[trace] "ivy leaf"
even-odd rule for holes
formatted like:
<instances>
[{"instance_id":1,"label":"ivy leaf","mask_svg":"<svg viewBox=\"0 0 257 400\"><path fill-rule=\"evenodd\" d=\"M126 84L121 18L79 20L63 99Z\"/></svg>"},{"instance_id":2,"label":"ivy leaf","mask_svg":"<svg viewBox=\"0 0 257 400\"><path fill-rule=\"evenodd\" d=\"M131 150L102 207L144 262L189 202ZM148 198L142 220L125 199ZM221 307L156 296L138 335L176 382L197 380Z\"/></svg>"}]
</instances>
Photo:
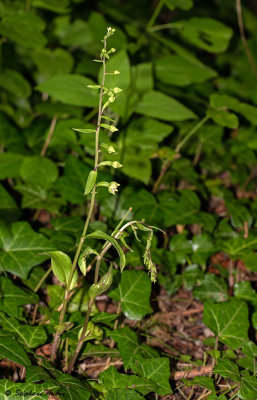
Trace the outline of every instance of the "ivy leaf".
<instances>
[{"instance_id":1,"label":"ivy leaf","mask_svg":"<svg viewBox=\"0 0 257 400\"><path fill-rule=\"evenodd\" d=\"M216 275L212 274L206 274L204 277L203 282L193 290L193 293L196 298L197 299L203 302L205 301L222 302L228 300L228 290L227 285L223 278L217 277Z\"/></svg>"},{"instance_id":2,"label":"ivy leaf","mask_svg":"<svg viewBox=\"0 0 257 400\"><path fill-rule=\"evenodd\" d=\"M118 329L114 331L109 333L110 337L118 344L118 348L121 355L122 360L124 364L124 369L129 369L131 366L131 364L135 355L138 351L140 346L138 340L136 333L129 328L127 327L123 327L125 328Z\"/></svg>"},{"instance_id":3,"label":"ivy leaf","mask_svg":"<svg viewBox=\"0 0 257 400\"><path fill-rule=\"evenodd\" d=\"M5 69L1 74L0 79L0 87L5 90L20 98L27 97L31 96L31 88L29 82L18 72L14 70L9 69Z\"/></svg>"},{"instance_id":4,"label":"ivy leaf","mask_svg":"<svg viewBox=\"0 0 257 400\"><path fill-rule=\"evenodd\" d=\"M83 383L83 381L81 381L69 375L59 373L57 379L57 381L61 387L61 392L63 393L64 391L64 396L61 397L65 400L89 400L91 394L86 388Z\"/></svg>"},{"instance_id":5,"label":"ivy leaf","mask_svg":"<svg viewBox=\"0 0 257 400\"><path fill-rule=\"evenodd\" d=\"M214 370L214 373L216 373L222 376L223 377L231 379L232 381L239 382L241 381L241 377L240 375L238 366L233 362L231 360L225 359L220 358Z\"/></svg>"},{"instance_id":6,"label":"ivy leaf","mask_svg":"<svg viewBox=\"0 0 257 400\"><path fill-rule=\"evenodd\" d=\"M27 290L22 289L14 284L8 277L0 276L0 288L1 300L2 306L1 304L1 309L9 314L9 315L18 316L18 307L22 305L29 304L36 304L38 301L38 296L34 292L30 292Z\"/></svg>"},{"instance_id":7,"label":"ivy leaf","mask_svg":"<svg viewBox=\"0 0 257 400\"><path fill-rule=\"evenodd\" d=\"M175 8L179 8L183 10L189 10L193 5L193 1L191 0L164 0L164 1L166 5L170 10L174 10Z\"/></svg>"},{"instance_id":8,"label":"ivy leaf","mask_svg":"<svg viewBox=\"0 0 257 400\"><path fill-rule=\"evenodd\" d=\"M250 341L244 345L242 349L242 353L247 357L241 358L240 358L237 360L237 364L245 369L250 371L256 374L257 370L256 360L257 354L257 345L251 341Z\"/></svg>"},{"instance_id":9,"label":"ivy leaf","mask_svg":"<svg viewBox=\"0 0 257 400\"><path fill-rule=\"evenodd\" d=\"M248 281L243 281L236 284L235 285L234 290L234 294L236 298L244 300L254 305L255 306L257 306L257 295L256 291L252 288L251 283Z\"/></svg>"},{"instance_id":10,"label":"ivy leaf","mask_svg":"<svg viewBox=\"0 0 257 400\"><path fill-rule=\"evenodd\" d=\"M34 7L36 7L52 11L58 13L66 13L70 10L67 8L69 5L69 0L33 0L32 5Z\"/></svg>"},{"instance_id":11,"label":"ivy leaf","mask_svg":"<svg viewBox=\"0 0 257 400\"><path fill-rule=\"evenodd\" d=\"M255 400L257 397L257 378L253 376L243 376L242 379L240 387L240 390L238 391L238 395L241 399L246 400Z\"/></svg>"},{"instance_id":12,"label":"ivy leaf","mask_svg":"<svg viewBox=\"0 0 257 400\"><path fill-rule=\"evenodd\" d=\"M0 196L1 200L0 207L0 218L4 217L8 220L15 220L20 214L19 210L16 203L14 199L2 185L0 185Z\"/></svg>"},{"instance_id":13,"label":"ivy leaf","mask_svg":"<svg viewBox=\"0 0 257 400\"><path fill-rule=\"evenodd\" d=\"M169 359L165 357L161 357L148 359L143 359L142 357L138 356L136 360L132 366L132 370L137 373L141 376L148 379L152 380L157 386L156 391L159 395L164 395L171 394L172 390L169 383L170 375Z\"/></svg>"},{"instance_id":14,"label":"ivy leaf","mask_svg":"<svg viewBox=\"0 0 257 400\"><path fill-rule=\"evenodd\" d=\"M234 350L243 345L248 339L248 331L249 327L248 314L248 310L247 306L245 302L233 300L231 301L218 304L212 303L205 303L204 308L204 312L203 321L214 334L218 337L219 341L229 346Z\"/></svg>"},{"instance_id":15,"label":"ivy leaf","mask_svg":"<svg viewBox=\"0 0 257 400\"><path fill-rule=\"evenodd\" d=\"M0 391L1 395L0 400L10 400L10 395L14 393L14 396L19 396L22 400L30 396L23 395L21 394L30 393L36 393L36 398L34 395L30 398L35 398L38 400L44 400L48 397L47 392L57 393L59 389L58 385L54 383L46 382L39 384L27 383L20 383L14 382L4 379L0 381Z\"/></svg>"},{"instance_id":16,"label":"ivy leaf","mask_svg":"<svg viewBox=\"0 0 257 400\"><path fill-rule=\"evenodd\" d=\"M117 70L121 73L117 75L106 75L105 82L105 86L108 88L120 87L123 91L129 87L131 78L130 63L128 56L125 50L123 50L115 54L107 61L106 66L107 73L112 71ZM102 80L102 68L99 74L99 82L103 81Z\"/></svg>"},{"instance_id":17,"label":"ivy leaf","mask_svg":"<svg viewBox=\"0 0 257 400\"><path fill-rule=\"evenodd\" d=\"M151 282L146 272L142 271L135 270L123 271L119 287L109 293L109 296L115 300L121 302L122 310L126 317L133 320L140 320L147 314L152 312L150 305Z\"/></svg>"},{"instance_id":18,"label":"ivy leaf","mask_svg":"<svg viewBox=\"0 0 257 400\"><path fill-rule=\"evenodd\" d=\"M91 107L96 107L98 104L98 100L97 93L87 88L87 86L95 83L90 79L79 75L71 74L61 74L52 77L43 83L36 87L36 89L43 93L47 93L55 99L67 104L78 106Z\"/></svg>"},{"instance_id":19,"label":"ivy leaf","mask_svg":"<svg viewBox=\"0 0 257 400\"><path fill-rule=\"evenodd\" d=\"M168 96L167 95L157 91L150 91L144 94L142 100L138 104L135 110L137 113L145 115L150 117L159 119L167 121L181 121L189 119L195 119L196 115L190 110L186 107L173 98Z\"/></svg>"},{"instance_id":20,"label":"ivy leaf","mask_svg":"<svg viewBox=\"0 0 257 400\"><path fill-rule=\"evenodd\" d=\"M112 390L107 392L106 399L109 400L142 400L145 398L138 393L133 390L127 389L114 389Z\"/></svg>"},{"instance_id":21,"label":"ivy leaf","mask_svg":"<svg viewBox=\"0 0 257 400\"><path fill-rule=\"evenodd\" d=\"M125 255L122 249L118 243L116 239L115 239L111 236L99 230L87 235L86 238L101 239L102 239L109 242L117 251L119 255L120 259L120 267L121 273L125 267L126 263Z\"/></svg>"},{"instance_id":22,"label":"ivy leaf","mask_svg":"<svg viewBox=\"0 0 257 400\"><path fill-rule=\"evenodd\" d=\"M3 358L8 359L17 363L25 367L30 365L31 363L27 355L27 354L21 345L17 343L15 339L10 337L10 334L8 334L9 337L6 337L2 335L4 334L0 334L0 356ZM1 385L1 381L0 379L0 383Z\"/></svg>"},{"instance_id":23,"label":"ivy leaf","mask_svg":"<svg viewBox=\"0 0 257 400\"><path fill-rule=\"evenodd\" d=\"M238 127L239 123L238 117L233 113L231 113L225 110L208 110L207 113L208 116L217 124L223 127L227 127L231 129L235 129Z\"/></svg>"},{"instance_id":24,"label":"ivy leaf","mask_svg":"<svg viewBox=\"0 0 257 400\"><path fill-rule=\"evenodd\" d=\"M25 279L32 268L47 259L47 257L38 255L39 252L51 250L51 246L48 240L44 236L33 231L33 230L27 222L15 222L10 227L0 222L0 270L10 272L20 277Z\"/></svg>"},{"instance_id":25,"label":"ivy leaf","mask_svg":"<svg viewBox=\"0 0 257 400\"><path fill-rule=\"evenodd\" d=\"M45 343L47 339L47 335L43 326L32 326L21 324L14 318L7 317L4 313L0 312L0 323L3 329L8 332L16 336L18 340L24 344L29 348L34 348Z\"/></svg>"}]
</instances>

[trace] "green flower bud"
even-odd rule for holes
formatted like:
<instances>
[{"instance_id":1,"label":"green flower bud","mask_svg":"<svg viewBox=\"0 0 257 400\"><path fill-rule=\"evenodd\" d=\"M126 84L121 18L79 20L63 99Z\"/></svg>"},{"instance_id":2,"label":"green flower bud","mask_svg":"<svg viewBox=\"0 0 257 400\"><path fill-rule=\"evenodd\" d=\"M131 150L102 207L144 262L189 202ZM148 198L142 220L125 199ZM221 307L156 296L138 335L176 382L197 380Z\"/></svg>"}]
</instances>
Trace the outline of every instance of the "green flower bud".
<instances>
[{"instance_id":1,"label":"green flower bud","mask_svg":"<svg viewBox=\"0 0 257 400\"><path fill-rule=\"evenodd\" d=\"M109 125L108 130L111 132L115 132L119 130L115 127L115 126Z\"/></svg>"},{"instance_id":2,"label":"green flower bud","mask_svg":"<svg viewBox=\"0 0 257 400\"><path fill-rule=\"evenodd\" d=\"M110 96L109 99L110 104L111 103L115 101L115 96Z\"/></svg>"},{"instance_id":3,"label":"green flower bud","mask_svg":"<svg viewBox=\"0 0 257 400\"><path fill-rule=\"evenodd\" d=\"M94 298L100 295L107 290L111 286L113 277L113 270L112 263L107 273L102 277L98 283L91 285L91 286L88 293L90 298Z\"/></svg>"},{"instance_id":4,"label":"green flower bud","mask_svg":"<svg viewBox=\"0 0 257 400\"><path fill-rule=\"evenodd\" d=\"M116 87L112 89L113 93L117 94L118 93L122 91L122 89L118 87Z\"/></svg>"},{"instance_id":5,"label":"green flower bud","mask_svg":"<svg viewBox=\"0 0 257 400\"><path fill-rule=\"evenodd\" d=\"M120 167L124 166L117 161L113 161L115 162L112 162L112 167L117 168L122 168Z\"/></svg>"},{"instance_id":6,"label":"green flower bud","mask_svg":"<svg viewBox=\"0 0 257 400\"><path fill-rule=\"evenodd\" d=\"M119 74L120 74L120 71L116 70L113 71L114 75Z\"/></svg>"}]
</instances>

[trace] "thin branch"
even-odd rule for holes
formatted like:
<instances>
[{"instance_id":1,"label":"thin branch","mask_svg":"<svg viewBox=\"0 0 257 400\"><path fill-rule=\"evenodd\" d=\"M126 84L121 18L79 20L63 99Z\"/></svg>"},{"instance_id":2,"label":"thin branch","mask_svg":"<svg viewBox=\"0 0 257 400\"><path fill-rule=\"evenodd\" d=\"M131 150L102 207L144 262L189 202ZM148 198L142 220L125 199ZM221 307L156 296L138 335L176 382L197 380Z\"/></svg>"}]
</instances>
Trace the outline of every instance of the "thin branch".
<instances>
[{"instance_id":1,"label":"thin branch","mask_svg":"<svg viewBox=\"0 0 257 400\"><path fill-rule=\"evenodd\" d=\"M54 115L52 120L51 123L49 131L44 144L40 154L43 158L46 154L46 152L51 141L53 136L56 124L58 118L57 115Z\"/></svg>"}]
</instances>

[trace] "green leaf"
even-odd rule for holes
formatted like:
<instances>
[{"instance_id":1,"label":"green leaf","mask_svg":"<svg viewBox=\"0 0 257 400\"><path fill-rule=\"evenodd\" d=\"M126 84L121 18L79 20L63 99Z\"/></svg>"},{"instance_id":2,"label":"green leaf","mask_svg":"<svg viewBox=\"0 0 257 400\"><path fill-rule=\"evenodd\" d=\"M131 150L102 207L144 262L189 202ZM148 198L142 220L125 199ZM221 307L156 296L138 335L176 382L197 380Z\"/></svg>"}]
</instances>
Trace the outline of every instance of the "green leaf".
<instances>
[{"instance_id":1,"label":"green leaf","mask_svg":"<svg viewBox=\"0 0 257 400\"><path fill-rule=\"evenodd\" d=\"M166 95L160 92L156 91L150 91L144 94L142 100L138 104L135 110L137 113L145 115L151 117L168 121L181 121L189 119L195 119L196 115L191 111L183 105L173 98Z\"/></svg>"},{"instance_id":2,"label":"green leaf","mask_svg":"<svg viewBox=\"0 0 257 400\"><path fill-rule=\"evenodd\" d=\"M87 267L86 262L86 257L91 254L96 254L94 255L99 256L99 254L96 250L89 247L87 247L80 256L78 262L79 267L83 275L86 276L86 271Z\"/></svg>"},{"instance_id":3,"label":"green leaf","mask_svg":"<svg viewBox=\"0 0 257 400\"><path fill-rule=\"evenodd\" d=\"M9 315L18 316L18 307L22 305L29 304L36 304L38 301L38 297L35 293L28 290L22 289L14 284L8 277L0 276L0 283L1 305L1 309L9 314Z\"/></svg>"},{"instance_id":4,"label":"green leaf","mask_svg":"<svg viewBox=\"0 0 257 400\"><path fill-rule=\"evenodd\" d=\"M118 350L114 348L113 349L109 347L105 346L101 344L97 345L90 343L89 342L86 346L86 347L82 354L83 358L86 357L103 357L120 358L120 354ZM115 369L114 367L115 371L118 371Z\"/></svg>"},{"instance_id":5,"label":"green leaf","mask_svg":"<svg viewBox=\"0 0 257 400\"><path fill-rule=\"evenodd\" d=\"M5 90L9 92L17 97L29 97L31 94L31 88L29 83L21 74L14 70L9 69L5 69L1 74L0 79L0 87Z\"/></svg>"},{"instance_id":6,"label":"green leaf","mask_svg":"<svg viewBox=\"0 0 257 400\"><path fill-rule=\"evenodd\" d=\"M106 75L105 82L105 86L108 88L120 87L123 91L129 87L131 78L130 63L129 59L125 50L122 50L113 56L107 61L106 66L106 71L109 72L116 70L120 71L120 74L116 75ZM100 83L102 79L102 68L99 73L99 77L98 79Z\"/></svg>"},{"instance_id":7,"label":"green leaf","mask_svg":"<svg viewBox=\"0 0 257 400\"><path fill-rule=\"evenodd\" d=\"M94 82L90 79L79 75L71 74L63 74L52 77L43 83L36 87L36 89L43 93L47 93L55 99L60 101L64 103L78 106L91 107L96 107L98 104L98 100L97 93L87 88L87 85L94 84Z\"/></svg>"},{"instance_id":8,"label":"green leaf","mask_svg":"<svg viewBox=\"0 0 257 400\"><path fill-rule=\"evenodd\" d=\"M238 127L239 123L239 121L236 115L225 110L208 110L207 113L208 116L213 119L214 122L221 126L230 128L231 129L235 129Z\"/></svg>"},{"instance_id":9,"label":"green leaf","mask_svg":"<svg viewBox=\"0 0 257 400\"><path fill-rule=\"evenodd\" d=\"M232 381L239 382L241 381L241 377L240 375L238 366L233 362L231 360L225 359L220 358L214 370L214 373L216 373L222 376L223 377L231 379Z\"/></svg>"},{"instance_id":10,"label":"green leaf","mask_svg":"<svg viewBox=\"0 0 257 400\"><path fill-rule=\"evenodd\" d=\"M165 357L152 358L148 359L143 359L142 357L138 356L136 361L132 364L132 370L137 373L144 378L151 379L157 386L155 390L159 395L164 395L171 394L172 390L169 383L170 375L169 359Z\"/></svg>"},{"instance_id":11,"label":"green leaf","mask_svg":"<svg viewBox=\"0 0 257 400\"><path fill-rule=\"evenodd\" d=\"M57 75L70 73L72 69L73 63L73 59L70 53L65 50L60 48L56 48L53 50L47 49L42 49L32 53L32 57L35 64L39 72L36 73L37 81L41 83L46 80L53 76Z\"/></svg>"},{"instance_id":12,"label":"green leaf","mask_svg":"<svg viewBox=\"0 0 257 400\"><path fill-rule=\"evenodd\" d=\"M51 184L51 183L55 182L58 176L58 169L53 161L44 157L36 156L32 156L34 157L29 157L25 158L21 166L20 171L21 176L26 182L31 183L38 183L42 186L48 188Z\"/></svg>"},{"instance_id":13,"label":"green leaf","mask_svg":"<svg viewBox=\"0 0 257 400\"><path fill-rule=\"evenodd\" d=\"M44 400L48 397L47 392L52 393L56 393L61 392L59 385L55 383L51 382L45 382L40 384L26 383L28 382L22 383L14 382L4 379L0 381L0 391L1 395L0 400L10 400L14 396L19 396L20 399L23 400L30 397L31 399ZM33 393L32 396L26 394L28 393ZM9 395L13 394L13 396Z\"/></svg>"},{"instance_id":14,"label":"green leaf","mask_svg":"<svg viewBox=\"0 0 257 400\"><path fill-rule=\"evenodd\" d=\"M87 390L83 382L69 375L59 373L57 380L61 388L60 392L64 392L64 396L62 396L63 400L87 400L91 397L91 393Z\"/></svg>"},{"instance_id":15,"label":"green leaf","mask_svg":"<svg viewBox=\"0 0 257 400\"><path fill-rule=\"evenodd\" d=\"M44 21L38 16L34 14L30 13L17 13L17 12L5 16L0 23L0 33L12 41L26 48L31 48L36 49L44 47L47 41L45 37L42 33L44 29L45 25Z\"/></svg>"},{"instance_id":16,"label":"green leaf","mask_svg":"<svg viewBox=\"0 0 257 400\"><path fill-rule=\"evenodd\" d=\"M201 83L213 78L217 76L217 73L213 70L200 63L200 65L189 61L182 57L178 55L170 55L163 58L157 59L155 66L156 75L157 79L164 83L173 85L178 86L187 86L196 83Z\"/></svg>"},{"instance_id":17,"label":"green leaf","mask_svg":"<svg viewBox=\"0 0 257 400\"><path fill-rule=\"evenodd\" d=\"M11 226L7 226L3 223L0 223L0 270L10 272L25 279L32 268L47 259L47 257L37 254L41 252L52 249L50 242L42 235L35 232L27 222L14 222Z\"/></svg>"},{"instance_id":18,"label":"green leaf","mask_svg":"<svg viewBox=\"0 0 257 400\"><path fill-rule=\"evenodd\" d=\"M255 400L257 397L257 378L253 376L243 376L242 379L240 387L240 389L238 392L239 399L240 398L244 400Z\"/></svg>"},{"instance_id":19,"label":"green leaf","mask_svg":"<svg viewBox=\"0 0 257 400\"><path fill-rule=\"evenodd\" d=\"M98 239L102 239L109 242L117 251L119 255L120 259L120 265L121 273L125 267L126 262L125 255L122 249L118 243L116 239L115 239L111 236L99 230L87 235L86 238Z\"/></svg>"},{"instance_id":20,"label":"green leaf","mask_svg":"<svg viewBox=\"0 0 257 400\"><path fill-rule=\"evenodd\" d=\"M14 199L2 185L0 185L0 196L1 200L0 207L0 218L6 218L6 220L15 220L20 214L19 210L16 203Z\"/></svg>"},{"instance_id":21,"label":"green leaf","mask_svg":"<svg viewBox=\"0 0 257 400\"><path fill-rule=\"evenodd\" d=\"M129 328L127 327L123 327L125 328L117 329L114 331L109 333L110 337L118 344L118 348L121 355L122 360L124 364L125 369L129 369L130 368L135 355L136 355L140 347L136 333Z\"/></svg>"},{"instance_id":22,"label":"green leaf","mask_svg":"<svg viewBox=\"0 0 257 400\"><path fill-rule=\"evenodd\" d=\"M3 358L16 362L16 363L25 367L30 365L31 363L27 355L27 354L21 345L17 343L15 339L10 337L4 337L1 333L0 335L0 356ZM0 379L0 383L1 385L1 381Z\"/></svg>"},{"instance_id":23,"label":"green leaf","mask_svg":"<svg viewBox=\"0 0 257 400\"><path fill-rule=\"evenodd\" d=\"M241 114L254 125L257 125L257 107L241 102L236 98L231 96L216 94L212 94L210 97L210 103L212 107L217 108L227 108L233 111Z\"/></svg>"},{"instance_id":24,"label":"green leaf","mask_svg":"<svg viewBox=\"0 0 257 400\"><path fill-rule=\"evenodd\" d=\"M201 386L202 387L206 388L214 393L215 393L214 383L213 382L212 378L203 376L199 376L189 381L186 382L188 382L188 386L197 385ZM211 399L211 396L208 397ZM216 398L214 399L216 400Z\"/></svg>"},{"instance_id":25,"label":"green leaf","mask_svg":"<svg viewBox=\"0 0 257 400\"><path fill-rule=\"evenodd\" d=\"M97 177L97 171L93 170L89 173L87 180L85 189L84 194L84 195L88 195L92 190L95 185Z\"/></svg>"},{"instance_id":26,"label":"green leaf","mask_svg":"<svg viewBox=\"0 0 257 400\"><path fill-rule=\"evenodd\" d=\"M108 290L112 283L113 277L113 270L112 263L109 269L106 274L102 276L98 283L94 284L93 283L89 289L89 296L90 298L94 298L100 295L106 291Z\"/></svg>"},{"instance_id":27,"label":"green leaf","mask_svg":"<svg viewBox=\"0 0 257 400\"><path fill-rule=\"evenodd\" d=\"M37 347L43 344L47 341L47 337L46 332L43 326L32 326L21 324L14 318L7 317L4 313L0 312L0 324L5 331L16 336L19 342L26 345L27 347L32 349Z\"/></svg>"},{"instance_id":28,"label":"green leaf","mask_svg":"<svg viewBox=\"0 0 257 400\"><path fill-rule=\"evenodd\" d=\"M97 131L94 129L81 129L73 128L73 130L74 130L81 133L94 133Z\"/></svg>"},{"instance_id":29,"label":"green leaf","mask_svg":"<svg viewBox=\"0 0 257 400\"><path fill-rule=\"evenodd\" d=\"M207 273L209 274L205 274L203 282L193 290L193 293L196 298L197 299L203 302L205 301L222 302L227 301L228 299L228 290L227 285L224 280L224 279L216 276L216 275Z\"/></svg>"},{"instance_id":30,"label":"green leaf","mask_svg":"<svg viewBox=\"0 0 257 400\"><path fill-rule=\"evenodd\" d=\"M242 353L247 357L241 358L240 357L237 361L237 364L241 367L254 373L255 375L257 371L256 359L257 355L257 345L251 341L250 341L244 345L242 349Z\"/></svg>"},{"instance_id":31,"label":"green leaf","mask_svg":"<svg viewBox=\"0 0 257 400\"><path fill-rule=\"evenodd\" d=\"M54 275L56 276L59 281L66 285L68 284L69 279L72 268L72 263L69 256L64 253L60 251L52 251L50 252L46 252L51 258L51 264ZM77 275L76 270L73 276L70 288L71 289L75 287L77 280Z\"/></svg>"},{"instance_id":32,"label":"green leaf","mask_svg":"<svg viewBox=\"0 0 257 400\"><path fill-rule=\"evenodd\" d=\"M24 156L22 155L9 152L5 152L0 154L0 179L12 178L19 177L20 175L20 167L22 162L24 158ZM3 146L6 143L2 143Z\"/></svg>"},{"instance_id":33,"label":"green leaf","mask_svg":"<svg viewBox=\"0 0 257 400\"><path fill-rule=\"evenodd\" d=\"M56 186L57 190L58 190L65 201L69 201L73 204L81 204L85 202L85 198L83 194L83 191L85 187L87 177L90 171L90 169L86 164L79 160L75 157L70 155L67 159L66 165L64 171L64 176L57 180Z\"/></svg>"},{"instance_id":34,"label":"green leaf","mask_svg":"<svg viewBox=\"0 0 257 400\"><path fill-rule=\"evenodd\" d=\"M212 53L224 52L228 46L233 33L232 29L226 26L222 23L214 19L210 18L202 18L195 17L188 20L179 21L173 24L174 26L178 28L178 33L188 42L200 48Z\"/></svg>"},{"instance_id":35,"label":"green leaf","mask_svg":"<svg viewBox=\"0 0 257 400\"><path fill-rule=\"evenodd\" d=\"M138 393L133 390L127 389L114 389L112 390L107 392L106 399L109 400L142 400L145 398Z\"/></svg>"},{"instance_id":36,"label":"green leaf","mask_svg":"<svg viewBox=\"0 0 257 400\"><path fill-rule=\"evenodd\" d=\"M69 5L69 0L32 0L32 6L52 11L58 13L66 13L70 10L67 8Z\"/></svg>"},{"instance_id":37,"label":"green leaf","mask_svg":"<svg viewBox=\"0 0 257 400\"><path fill-rule=\"evenodd\" d=\"M248 339L248 331L249 327L248 314L248 309L246 303L242 301L233 300L231 301L218 304L210 303L205 303L204 308L204 314L203 321L214 334L218 337L219 341L229 346L234 350L243 345Z\"/></svg>"},{"instance_id":38,"label":"green leaf","mask_svg":"<svg viewBox=\"0 0 257 400\"><path fill-rule=\"evenodd\" d=\"M109 296L115 300L121 302L122 310L126 317L133 320L140 320L147 314L152 312L150 305L151 282L146 272L137 270L128 270L130 271L125 271L122 275L120 284L117 288L109 293Z\"/></svg>"},{"instance_id":39,"label":"green leaf","mask_svg":"<svg viewBox=\"0 0 257 400\"><path fill-rule=\"evenodd\" d=\"M236 284L235 285L234 290L234 294L236 298L244 300L254 305L255 306L257 306L257 295L256 291L252 288L251 283L248 281L243 281Z\"/></svg>"},{"instance_id":40,"label":"green leaf","mask_svg":"<svg viewBox=\"0 0 257 400\"><path fill-rule=\"evenodd\" d=\"M183 10L189 10L193 5L193 1L191 0L164 0L165 5L171 10L174 10L175 8L179 8Z\"/></svg>"}]
</instances>

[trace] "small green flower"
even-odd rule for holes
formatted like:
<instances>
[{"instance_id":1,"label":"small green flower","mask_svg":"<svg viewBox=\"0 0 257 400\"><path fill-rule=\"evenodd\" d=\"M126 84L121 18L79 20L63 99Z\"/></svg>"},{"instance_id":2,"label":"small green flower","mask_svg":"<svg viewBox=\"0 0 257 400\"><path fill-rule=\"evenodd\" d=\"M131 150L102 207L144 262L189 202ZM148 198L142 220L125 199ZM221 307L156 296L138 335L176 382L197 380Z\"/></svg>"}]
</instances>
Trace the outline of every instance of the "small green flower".
<instances>
[{"instance_id":1,"label":"small green flower","mask_svg":"<svg viewBox=\"0 0 257 400\"><path fill-rule=\"evenodd\" d=\"M114 196L118 190L118 186L120 186L120 184L116 183L118 182L113 181L109 183L108 189L109 193L113 194Z\"/></svg>"}]
</instances>

